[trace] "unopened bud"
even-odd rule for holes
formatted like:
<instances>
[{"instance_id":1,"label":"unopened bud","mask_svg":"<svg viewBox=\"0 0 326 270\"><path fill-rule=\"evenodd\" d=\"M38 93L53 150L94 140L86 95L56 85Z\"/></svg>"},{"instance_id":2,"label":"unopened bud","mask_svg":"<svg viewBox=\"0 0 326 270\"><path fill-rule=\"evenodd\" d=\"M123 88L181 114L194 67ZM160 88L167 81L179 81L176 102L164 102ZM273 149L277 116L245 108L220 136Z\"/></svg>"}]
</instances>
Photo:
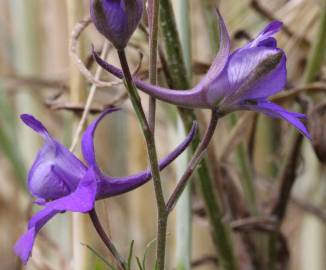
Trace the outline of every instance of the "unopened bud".
<instances>
[{"instance_id":1,"label":"unopened bud","mask_svg":"<svg viewBox=\"0 0 326 270\"><path fill-rule=\"evenodd\" d=\"M121 49L125 48L131 36L137 27L141 19L144 7L143 0L91 0L90 10L91 18L96 27L98 31L106 37L117 49Z\"/></svg>"}]
</instances>

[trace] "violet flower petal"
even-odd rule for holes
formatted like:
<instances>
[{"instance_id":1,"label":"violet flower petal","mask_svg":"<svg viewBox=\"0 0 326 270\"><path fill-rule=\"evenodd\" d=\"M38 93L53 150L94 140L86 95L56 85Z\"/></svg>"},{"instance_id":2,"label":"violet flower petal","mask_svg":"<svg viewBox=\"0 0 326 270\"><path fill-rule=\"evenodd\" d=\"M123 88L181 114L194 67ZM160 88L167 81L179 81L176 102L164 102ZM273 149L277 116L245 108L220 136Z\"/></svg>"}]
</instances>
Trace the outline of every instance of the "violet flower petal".
<instances>
[{"instance_id":1,"label":"violet flower petal","mask_svg":"<svg viewBox=\"0 0 326 270\"><path fill-rule=\"evenodd\" d=\"M95 199L97 184L97 176L93 168L89 168L84 177L80 182L76 190L68 195L59 199L49 202L45 204L45 208L40 211L33 216L30 220L28 224L28 231L19 238L14 247L14 252L20 257L24 264L26 264L31 254L32 249L37 235L41 228L51 219L58 213L67 211L84 213L88 212L94 208Z\"/></svg>"},{"instance_id":2,"label":"violet flower petal","mask_svg":"<svg viewBox=\"0 0 326 270\"><path fill-rule=\"evenodd\" d=\"M205 76L203 78L197 86L197 88L201 88L205 87L218 77L223 70L227 63L230 52L230 38L224 21L223 18L218 10L216 10L217 16L218 16L219 26L219 50L213 62Z\"/></svg>"},{"instance_id":3,"label":"violet flower petal","mask_svg":"<svg viewBox=\"0 0 326 270\"><path fill-rule=\"evenodd\" d=\"M224 88L224 100L219 103L222 110L225 108L231 110L233 105L240 103L244 100L253 99L263 99L275 94L283 90L285 86L287 73L286 68L286 59L285 55L281 50L261 47L256 47L243 50L239 50L232 54L227 67L223 73L215 83L211 85L208 91L211 99L217 98L213 94Z\"/></svg>"},{"instance_id":4,"label":"violet flower petal","mask_svg":"<svg viewBox=\"0 0 326 270\"><path fill-rule=\"evenodd\" d=\"M179 106L188 107L210 108L206 100L205 96L202 92L200 88L196 88L188 90L178 90L170 89L150 84L141 80L134 76L133 79L134 82L137 87L144 92L154 97L169 103L174 104ZM118 78L123 79L124 77L122 70L108 63L101 58L93 48L93 56L96 62L104 69Z\"/></svg>"},{"instance_id":5,"label":"violet flower petal","mask_svg":"<svg viewBox=\"0 0 326 270\"><path fill-rule=\"evenodd\" d=\"M261 112L265 114L270 117L283 119L295 127L296 129L310 140L311 140L311 136L309 132L305 126L300 120L301 119L306 119L306 115L294 112L290 112L286 110L282 107L276 104L266 100L261 100L256 102L258 103L256 104L245 104L238 107L240 108L255 111Z\"/></svg>"},{"instance_id":6,"label":"violet flower petal","mask_svg":"<svg viewBox=\"0 0 326 270\"><path fill-rule=\"evenodd\" d=\"M17 256L19 256L23 263L26 264L31 255L31 253L35 240L37 234L44 225L53 217L58 213L60 212L60 211L49 208L44 208L33 216L28 225L28 231L19 238L14 247L14 251Z\"/></svg>"},{"instance_id":7,"label":"violet flower petal","mask_svg":"<svg viewBox=\"0 0 326 270\"><path fill-rule=\"evenodd\" d=\"M274 37L271 37L278 32L279 32L283 24L282 22L275 20L268 24L253 41L250 42L241 49L244 49L262 46L267 47L276 48L277 43Z\"/></svg>"},{"instance_id":8,"label":"violet flower petal","mask_svg":"<svg viewBox=\"0 0 326 270\"><path fill-rule=\"evenodd\" d=\"M86 213L87 212L94 208L95 199L97 188L97 182L98 176L92 166L87 171L83 178L79 183L77 189L73 192L66 196L53 201L46 203L46 207L56 210L61 211L66 211Z\"/></svg>"},{"instance_id":9,"label":"violet flower petal","mask_svg":"<svg viewBox=\"0 0 326 270\"><path fill-rule=\"evenodd\" d=\"M93 142L95 130L102 119L108 114L110 114L119 110L118 108L110 108L101 113L87 128L84 133L82 138L81 147L83 156L88 165L94 167L97 172L101 174L101 171L96 161L95 152L94 142Z\"/></svg>"},{"instance_id":10,"label":"violet flower petal","mask_svg":"<svg viewBox=\"0 0 326 270\"><path fill-rule=\"evenodd\" d=\"M36 119L31 115L23 114L21 118L23 122L41 135L45 141L44 145L38 154L28 174L28 187L32 195L40 199L49 200L57 199L57 198L68 195L71 191L75 190L80 180L86 172L86 168L80 160L76 157L65 147L54 139L48 132L41 122Z\"/></svg>"}]
</instances>

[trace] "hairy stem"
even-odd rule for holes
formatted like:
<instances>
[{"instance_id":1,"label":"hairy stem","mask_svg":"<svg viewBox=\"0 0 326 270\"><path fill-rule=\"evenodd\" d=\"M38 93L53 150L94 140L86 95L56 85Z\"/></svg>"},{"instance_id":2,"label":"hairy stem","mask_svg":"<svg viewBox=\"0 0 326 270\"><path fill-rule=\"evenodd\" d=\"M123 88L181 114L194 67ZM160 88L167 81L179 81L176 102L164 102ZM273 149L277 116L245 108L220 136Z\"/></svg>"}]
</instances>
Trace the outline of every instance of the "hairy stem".
<instances>
[{"instance_id":1,"label":"hairy stem","mask_svg":"<svg viewBox=\"0 0 326 270\"><path fill-rule=\"evenodd\" d=\"M97 214L95 208L89 212L89 215L94 226L98 234L107 248L108 248L111 253L116 260L117 264L120 270L121 269L126 270L127 268L127 264L123 257L121 256L111 240L105 232L105 231L101 224Z\"/></svg>"},{"instance_id":2,"label":"hairy stem","mask_svg":"<svg viewBox=\"0 0 326 270\"><path fill-rule=\"evenodd\" d=\"M160 173L159 169L155 143L153 135L150 129L144 112L142 106L140 98L136 89L134 85L124 50L118 50L118 53L122 69L124 74L126 86L128 91L131 102L135 111L144 136L146 142L149 160L152 173L158 213L157 246L157 270L164 270L165 260L166 233L167 225L167 219L168 215L165 206L165 201L162 187L160 177Z\"/></svg>"},{"instance_id":3,"label":"hairy stem","mask_svg":"<svg viewBox=\"0 0 326 270\"><path fill-rule=\"evenodd\" d=\"M151 84L155 85L157 82L157 61L158 51L157 53L158 45L158 32L159 10L159 0L149 0L148 4L149 4L148 16L150 29L149 34L149 45L150 49L149 64L149 80ZM148 119L150 130L154 135L155 125L156 103L155 98L149 96L149 110Z\"/></svg>"},{"instance_id":4,"label":"hairy stem","mask_svg":"<svg viewBox=\"0 0 326 270\"><path fill-rule=\"evenodd\" d=\"M194 171L202 159L215 131L219 117L217 111L212 111L211 119L208 127L203 137L191 159L184 173L178 183L175 189L169 199L167 203L167 209L170 213L175 206L176 203L182 193Z\"/></svg>"}]
</instances>

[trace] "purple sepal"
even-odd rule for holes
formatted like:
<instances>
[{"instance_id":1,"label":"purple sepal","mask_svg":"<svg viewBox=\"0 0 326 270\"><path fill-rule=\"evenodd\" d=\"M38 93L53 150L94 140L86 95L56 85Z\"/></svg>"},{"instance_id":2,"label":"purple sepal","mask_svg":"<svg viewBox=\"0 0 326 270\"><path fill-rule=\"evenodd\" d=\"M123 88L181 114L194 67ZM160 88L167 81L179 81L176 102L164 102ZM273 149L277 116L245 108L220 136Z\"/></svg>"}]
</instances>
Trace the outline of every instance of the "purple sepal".
<instances>
[{"instance_id":1,"label":"purple sepal","mask_svg":"<svg viewBox=\"0 0 326 270\"><path fill-rule=\"evenodd\" d=\"M282 107L276 104L266 100L262 100L257 102L257 104L253 105L247 104L239 106L241 107L239 108L255 111L261 112L265 114L270 117L283 119L295 127L296 129L310 140L311 140L311 136L309 132L305 126L300 120L305 120L307 119L306 115L299 113L294 112L290 112L286 110Z\"/></svg>"},{"instance_id":2,"label":"purple sepal","mask_svg":"<svg viewBox=\"0 0 326 270\"><path fill-rule=\"evenodd\" d=\"M119 110L118 108L110 108L101 113L87 128L84 133L82 138L81 147L83 155L83 156L85 160L89 166L93 166L99 173L101 171L100 170L96 161L94 143L94 134L97 127L101 120L108 114L110 114Z\"/></svg>"},{"instance_id":3,"label":"purple sepal","mask_svg":"<svg viewBox=\"0 0 326 270\"><path fill-rule=\"evenodd\" d=\"M92 166L87 171L83 178L80 182L76 190L67 196L58 199L47 203L45 206L55 210L61 211L65 211L78 212L84 213L88 212L94 208L97 190L97 182L98 176Z\"/></svg>"},{"instance_id":4,"label":"purple sepal","mask_svg":"<svg viewBox=\"0 0 326 270\"><path fill-rule=\"evenodd\" d=\"M30 221L28 225L28 229L26 233L22 235L16 243L14 247L14 251L17 256L19 256L23 263L26 264L31 255L31 253L35 240L37 234L44 225L53 217L58 213L60 212L60 211L49 208L44 208L44 209L35 214Z\"/></svg>"},{"instance_id":5,"label":"purple sepal","mask_svg":"<svg viewBox=\"0 0 326 270\"><path fill-rule=\"evenodd\" d=\"M268 47L276 48L277 44L276 40L272 36L278 32L279 32L282 27L283 23L279 21L275 20L268 24L253 41L249 42L248 44L243 47L243 49L247 48L263 46Z\"/></svg>"},{"instance_id":6,"label":"purple sepal","mask_svg":"<svg viewBox=\"0 0 326 270\"><path fill-rule=\"evenodd\" d=\"M97 184L97 176L91 167L86 173L84 177L80 182L76 190L67 196L61 198L44 204L45 208L35 214L31 219L28 224L28 231L19 238L14 247L14 251L21 259L24 264L26 264L31 254L32 249L37 235L41 228L51 219L58 213L67 211L84 213L88 212L94 208Z\"/></svg>"},{"instance_id":7,"label":"purple sepal","mask_svg":"<svg viewBox=\"0 0 326 270\"><path fill-rule=\"evenodd\" d=\"M69 194L74 190L75 190L80 180L86 172L86 168L80 160L64 146L55 140L49 133L42 123L30 115L24 114L20 117L25 124L41 135L44 139L44 145L39 152L28 174L28 188L32 195L40 199L47 200L53 200Z\"/></svg>"},{"instance_id":8,"label":"purple sepal","mask_svg":"<svg viewBox=\"0 0 326 270\"><path fill-rule=\"evenodd\" d=\"M22 121L36 132L40 134L43 138L47 140L47 139L51 140L52 138L49 134L47 130L42 123L31 115L27 114L22 114L20 117Z\"/></svg>"}]
</instances>

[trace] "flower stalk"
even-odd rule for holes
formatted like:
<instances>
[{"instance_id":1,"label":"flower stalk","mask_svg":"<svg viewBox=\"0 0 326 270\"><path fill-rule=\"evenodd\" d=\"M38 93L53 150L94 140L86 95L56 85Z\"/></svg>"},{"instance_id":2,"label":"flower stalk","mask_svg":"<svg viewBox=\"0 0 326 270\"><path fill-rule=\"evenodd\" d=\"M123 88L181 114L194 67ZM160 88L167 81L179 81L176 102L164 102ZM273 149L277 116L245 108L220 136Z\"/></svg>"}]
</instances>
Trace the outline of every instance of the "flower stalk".
<instances>
[{"instance_id":1,"label":"flower stalk","mask_svg":"<svg viewBox=\"0 0 326 270\"><path fill-rule=\"evenodd\" d=\"M157 205L158 213L157 246L157 268L160 270L164 270L165 260L166 230L167 230L167 219L168 215L165 206L165 201L162 187L161 182L157 156L155 143L154 138L149 126L144 112L142 106L140 98L136 89L134 85L128 63L126 57L125 50L118 50L118 54L124 75L126 87L128 91L131 102L135 111L144 136L146 142L149 160L152 173Z\"/></svg>"},{"instance_id":2,"label":"flower stalk","mask_svg":"<svg viewBox=\"0 0 326 270\"><path fill-rule=\"evenodd\" d=\"M211 114L211 119L208 127L201 141L198 145L196 150L193 155L188 165L186 170L182 176L172 194L169 199L167 203L167 209L169 213L174 209L175 205L185 188L187 184L189 179L192 175L198 164L199 164L203 157L216 128L218 122L219 116L218 112L213 110Z\"/></svg>"},{"instance_id":3,"label":"flower stalk","mask_svg":"<svg viewBox=\"0 0 326 270\"><path fill-rule=\"evenodd\" d=\"M157 67L158 45L158 30L159 12L159 8L160 0L150 0L148 10L149 28L149 47L150 51L149 62L149 80L151 84L156 85L157 81ZM154 134L155 128L156 103L155 98L149 97L149 106L148 121L151 132Z\"/></svg>"},{"instance_id":4,"label":"flower stalk","mask_svg":"<svg viewBox=\"0 0 326 270\"><path fill-rule=\"evenodd\" d=\"M89 212L89 215L94 226L98 234L106 246L112 254L115 259L116 259L118 266L119 270L126 270L127 268L127 263L124 259L119 253L115 246L111 240L107 235L101 224L96 211L95 209L94 209Z\"/></svg>"}]
</instances>

